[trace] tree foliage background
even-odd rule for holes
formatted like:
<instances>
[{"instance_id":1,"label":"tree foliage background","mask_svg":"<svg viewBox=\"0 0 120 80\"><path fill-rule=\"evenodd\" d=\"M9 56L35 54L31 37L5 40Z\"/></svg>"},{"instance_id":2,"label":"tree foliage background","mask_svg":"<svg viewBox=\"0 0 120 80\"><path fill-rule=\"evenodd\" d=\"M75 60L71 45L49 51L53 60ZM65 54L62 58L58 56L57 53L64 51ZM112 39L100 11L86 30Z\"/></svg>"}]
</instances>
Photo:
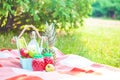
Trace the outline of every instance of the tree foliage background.
<instances>
[{"instance_id":1,"label":"tree foliage background","mask_svg":"<svg viewBox=\"0 0 120 80\"><path fill-rule=\"evenodd\" d=\"M40 29L43 28L42 25L45 24L46 21L50 23L52 22L55 23L57 28L69 29L72 28L78 27L77 23L78 21L81 25L82 23L84 18L88 16L88 15L91 11L91 6L92 0L0 0L0 30L2 31L6 31L15 29L19 30L22 25L30 24L34 24L33 25Z\"/></svg>"},{"instance_id":2,"label":"tree foliage background","mask_svg":"<svg viewBox=\"0 0 120 80\"><path fill-rule=\"evenodd\" d=\"M93 8L93 12L92 16L99 17L104 17L102 16L107 17L108 17L116 19L120 19L120 0L96 0L95 4L94 2L92 6Z\"/></svg>"}]
</instances>

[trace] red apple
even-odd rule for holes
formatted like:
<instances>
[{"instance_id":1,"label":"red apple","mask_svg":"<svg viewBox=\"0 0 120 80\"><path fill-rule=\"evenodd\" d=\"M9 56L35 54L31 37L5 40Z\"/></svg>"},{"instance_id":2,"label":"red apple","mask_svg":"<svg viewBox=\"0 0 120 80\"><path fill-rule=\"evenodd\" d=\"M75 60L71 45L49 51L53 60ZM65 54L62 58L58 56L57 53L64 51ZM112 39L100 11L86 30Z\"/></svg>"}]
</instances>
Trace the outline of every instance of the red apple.
<instances>
[{"instance_id":1,"label":"red apple","mask_svg":"<svg viewBox=\"0 0 120 80\"><path fill-rule=\"evenodd\" d=\"M30 58L32 57L28 54L27 53L26 58Z\"/></svg>"},{"instance_id":2,"label":"red apple","mask_svg":"<svg viewBox=\"0 0 120 80\"><path fill-rule=\"evenodd\" d=\"M21 48L20 51L20 55L23 57L27 57L28 55L28 50L25 48Z\"/></svg>"}]
</instances>

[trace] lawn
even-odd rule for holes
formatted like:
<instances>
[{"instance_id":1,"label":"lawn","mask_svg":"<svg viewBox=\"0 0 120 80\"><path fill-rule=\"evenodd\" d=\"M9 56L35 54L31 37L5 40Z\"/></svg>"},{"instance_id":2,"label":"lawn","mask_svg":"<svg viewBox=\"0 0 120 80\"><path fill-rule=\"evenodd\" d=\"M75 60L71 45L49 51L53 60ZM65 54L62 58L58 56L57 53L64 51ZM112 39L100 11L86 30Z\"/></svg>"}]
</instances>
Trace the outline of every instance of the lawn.
<instances>
[{"instance_id":1,"label":"lawn","mask_svg":"<svg viewBox=\"0 0 120 80\"><path fill-rule=\"evenodd\" d=\"M71 53L83 56L93 61L100 63L106 64L117 67L120 67L120 35L120 21L110 20L94 19L90 18L85 21L85 23L84 27L79 28L74 31L73 35L69 36L65 36L59 37L58 38L56 46L62 51L66 54L71 54Z\"/></svg>"},{"instance_id":2,"label":"lawn","mask_svg":"<svg viewBox=\"0 0 120 80\"><path fill-rule=\"evenodd\" d=\"M65 54L75 54L83 56L91 60L96 62L105 64L113 66L118 67L120 68L120 36L119 38L120 30L120 21L110 20L94 19L90 18L85 20L85 24L84 27L80 27L79 29L75 29L72 34L68 36L69 35L57 35L56 45L55 46L59 49ZM12 33L8 33L10 34L0 35L0 44L1 42L0 48L16 48L16 46L10 43L10 39L15 35Z\"/></svg>"}]
</instances>

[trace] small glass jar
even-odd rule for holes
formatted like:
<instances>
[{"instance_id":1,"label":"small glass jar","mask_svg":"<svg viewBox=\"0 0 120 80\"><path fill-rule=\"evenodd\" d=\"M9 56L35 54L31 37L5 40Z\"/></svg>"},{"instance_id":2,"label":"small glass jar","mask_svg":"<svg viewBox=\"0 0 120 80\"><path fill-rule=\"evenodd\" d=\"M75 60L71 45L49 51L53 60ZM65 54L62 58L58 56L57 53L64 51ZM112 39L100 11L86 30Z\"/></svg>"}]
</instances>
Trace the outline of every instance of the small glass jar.
<instances>
[{"instance_id":1,"label":"small glass jar","mask_svg":"<svg viewBox=\"0 0 120 80\"><path fill-rule=\"evenodd\" d=\"M47 52L43 54L44 58L45 67L47 64L51 64L54 65L54 61L52 53L48 52Z\"/></svg>"},{"instance_id":2,"label":"small glass jar","mask_svg":"<svg viewBox=\"0 0 120 80\"><path fill-rule=\"evenodd\" d=\"M33 71L43 71L45 66L44 60L42 55L40 54L36 54L35 56L34 54L34 59L32 61L32 67Z\"/></svg>"}]
</instances>

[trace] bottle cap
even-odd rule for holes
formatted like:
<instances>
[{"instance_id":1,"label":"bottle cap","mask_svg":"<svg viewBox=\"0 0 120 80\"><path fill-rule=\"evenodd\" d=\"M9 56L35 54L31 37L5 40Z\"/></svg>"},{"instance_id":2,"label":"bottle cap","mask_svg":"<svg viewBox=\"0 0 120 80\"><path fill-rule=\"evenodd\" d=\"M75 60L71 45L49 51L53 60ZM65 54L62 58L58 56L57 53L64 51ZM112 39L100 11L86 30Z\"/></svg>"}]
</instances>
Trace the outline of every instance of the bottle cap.
<instances>
[{"instance_id":1,"label":"bottle cap","mask_svg":"<svg viewBox=\"0 0 120 80\"><path fill-rule=\"evenodd\" d=\"M35 53L34 58L42 58L44 57L40 54L36 54Z\"/></svg>"},{"instance_id":2,"label":"bottle cap","mask_svg":"<svg viewBox=\"0 0 120 80\"><path fill-rule=\"evenodd\" d=\"M52 53L47 52L42 55L45 57L51 57L52 55Z\"/></svg>"}]
</instances>

